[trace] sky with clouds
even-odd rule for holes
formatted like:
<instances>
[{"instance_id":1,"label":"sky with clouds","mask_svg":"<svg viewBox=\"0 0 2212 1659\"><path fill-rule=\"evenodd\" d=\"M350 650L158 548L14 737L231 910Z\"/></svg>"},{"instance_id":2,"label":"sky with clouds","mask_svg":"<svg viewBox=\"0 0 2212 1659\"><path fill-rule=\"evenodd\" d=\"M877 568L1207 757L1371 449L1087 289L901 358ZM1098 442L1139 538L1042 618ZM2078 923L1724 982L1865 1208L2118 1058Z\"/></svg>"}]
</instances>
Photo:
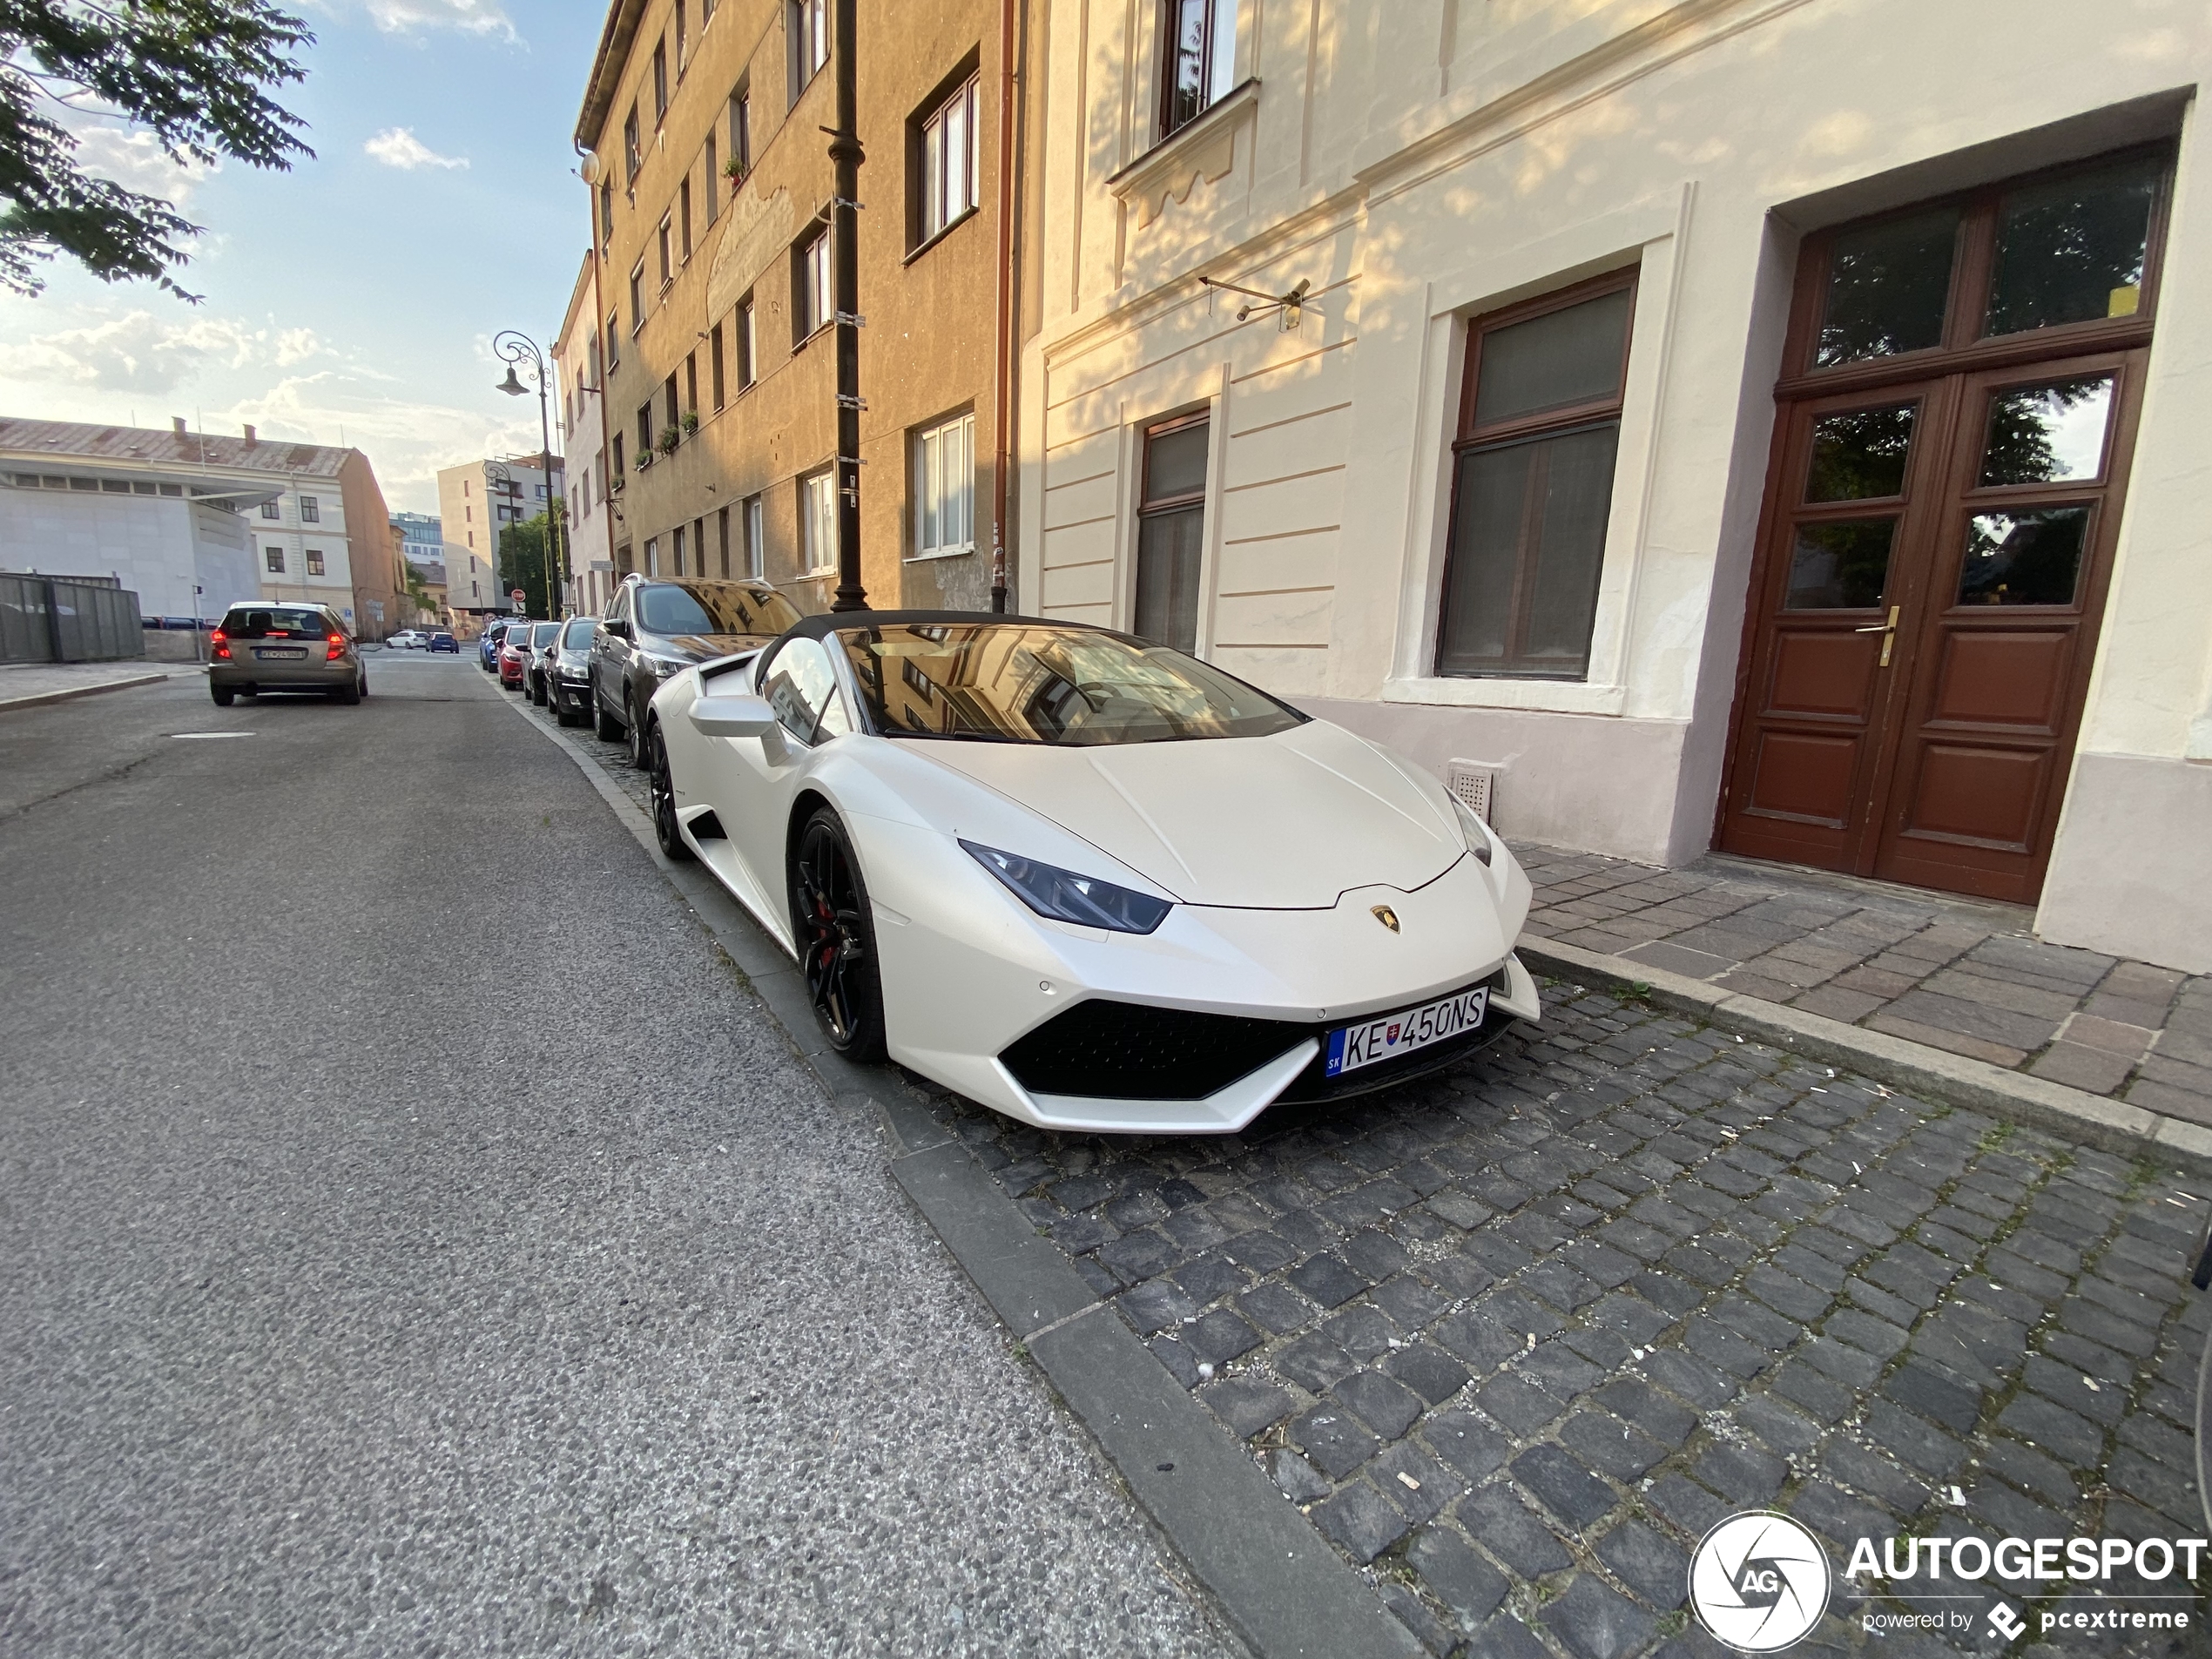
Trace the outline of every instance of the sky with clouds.
<instances>
[{"instance_id":1,"label":"sky with clouds","mask_svg":"<svg viewBox=\"0 0 2212 1659\"><path fill-rule=\"evenodd\" d=\"M253 421L266 436L359 447L371 458L392 510L435 511L435 470L493 451L538 448L536 400L502 396L489 340L501 328L517 328L550 347L590 239L587 204L570 139L604 6L589 0L293 0L319 38L305 55L307 82L279 91L278 101L304 118L316 158L280 174L237 165L180 172L145 135L97 125L84 129L80 155L88 170L167 196L206 232L178 282L204 300L193 306L144 282L105 286L62 260L45 267L47 291L36 300L0 293L0 415L165 427L172 415L223 432Z\"/></svg>"}]
</instances>

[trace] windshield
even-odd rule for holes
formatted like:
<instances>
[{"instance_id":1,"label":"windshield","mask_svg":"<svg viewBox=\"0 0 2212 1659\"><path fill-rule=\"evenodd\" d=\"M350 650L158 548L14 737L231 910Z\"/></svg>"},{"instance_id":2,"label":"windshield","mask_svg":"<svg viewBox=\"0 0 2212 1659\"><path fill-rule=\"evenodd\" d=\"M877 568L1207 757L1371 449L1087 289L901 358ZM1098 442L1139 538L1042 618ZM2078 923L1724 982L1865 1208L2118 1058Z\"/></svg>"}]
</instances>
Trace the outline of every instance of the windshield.
<instances>
[{"instance_id":1,"label":"windshield","mask_svg":"<svg viewBox=\"0 0 2212 1659\"><path fill-rule=\"evenodd\" d=\"M749 635L772 638L800 621L799 614L788 600L772 589L745 583L702 581L678 584L666 583L640 587L636 598L642 630L661 635Z\"/></svg>"},{"instance_id":2,"label":"windshield","mask_svg":"<svg viewBox=\"0 0 2212 1659\"><path fill-rule=\"evenodd\" d=\"M591 618L573 618L566 625L562 642L564 648L571 650L585 650L591 644L597 625L596 620Z\"/></svg>"},{"instance_id":3,"label":"windshield","mask_svg":"<svg viewBox=\"0 0 2212 1659\"><path fill-rule=\"evenodd\" d=\"M1256 689L1175 650L1103 631L1039 624L982 623L975 624L908 624L838 633L877 730L886 736L958 738L1066 746L1269 735L1300 724L1305 718Z\"/></svg>"},{"instance_id":4,"label":"windshield","mask_svg":"<svg viewBox=\"0 0 2212 1659\"><path fill-rule=\"evenodd\" d=\"M236 638L258 638L272 637L321 637L331 630L328 619L318 610L296 607L237 608L226 616L222 627L227 636Z\"/></svg>"},{"instance_id":5,"label":"windshield","mask_svg":"<svg viewBox=\"0 0 2212 1659\"><path fill-rule=\"evenodd\" d=\"M551 644L560 630L560 624L554 622L535 624L531 631L531 643L534 646L542 647Z\"/></svg>"}]
</instances>

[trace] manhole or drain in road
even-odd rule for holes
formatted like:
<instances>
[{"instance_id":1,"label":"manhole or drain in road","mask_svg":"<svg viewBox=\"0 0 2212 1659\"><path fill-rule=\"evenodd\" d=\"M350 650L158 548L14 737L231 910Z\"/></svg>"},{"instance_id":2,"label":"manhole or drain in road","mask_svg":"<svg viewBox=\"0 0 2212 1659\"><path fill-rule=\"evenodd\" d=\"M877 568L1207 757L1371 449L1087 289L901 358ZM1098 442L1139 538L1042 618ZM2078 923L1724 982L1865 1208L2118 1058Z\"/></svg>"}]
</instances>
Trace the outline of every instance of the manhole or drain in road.
<instances>
[{"instance_id":1,"label":"manhole or drain in road","mask_svg":"<svg viewBox=\"0 0 2212 1659\"><path fill-rule=\"evenodd\" d=\"M253 732L188 732L167 734L171 738L181 740L245 738L256 736Z\"/></svg>"}]
</instances>

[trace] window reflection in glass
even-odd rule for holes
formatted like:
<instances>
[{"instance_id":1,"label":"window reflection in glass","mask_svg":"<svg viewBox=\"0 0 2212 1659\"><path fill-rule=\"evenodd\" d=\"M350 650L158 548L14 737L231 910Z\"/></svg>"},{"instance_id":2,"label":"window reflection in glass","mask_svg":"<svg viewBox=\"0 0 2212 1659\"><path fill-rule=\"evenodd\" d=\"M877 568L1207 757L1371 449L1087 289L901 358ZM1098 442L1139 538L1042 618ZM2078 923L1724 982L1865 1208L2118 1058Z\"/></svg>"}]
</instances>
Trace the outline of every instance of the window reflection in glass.
<instances>
[{"instance_id":1,"label":"window reflection in glass","mask_svg":"<svg viewBox=\"0 0 2212 1659\"><path fill-rule=\"evenodd\" d=\"M1874 609L1882 601L1897 520L1881 519L1809 524L1797 528L1784 609L1791 611Z\"/></svg>"},{"instance_id":2,"label":"window reflection in glass","mask_svg":"<svg viewBox=\"0 0 2212 1659\"><path fill-rule=\"evenodd\" d=\"M2004 514L1979 514L1970 519L1958 599L1959 604L2024 605L2064 605L2073 604L2090 513L2088 505L2077 505Z\"/></svg>"},{"instance_id":3,"label":"window reflection in glass","mask_svg":"<svg viewBox=\"0 0 2212 1659\"><path fill-rule=\"evenodd\" d=\"M1940 343L1959 218L1956 208L1946 207L1844 233L1834 241L1824 316L1814 362L1820 367L1932 347Z\"/></svg>"},{"instance_id":4,"label":"window reflection in glass","mask_svg":"<svg viewBox=\"0 0 2212 1659\"><path fill-rule=\"evenodd\" d=\"M2113 392L2113 378L2104 375L2001 390L1992 396L1979 485L1986 487L2092 480L2100 474Z\"/></svg>"},{"instance_id":5,"label":"window reflection in glass","mask_svg":"<svg viewBox=\"0 0 2212 1659\"><path fill-rule=\"evenodd\" d=\"M2000 206L1993 276L1984 333L1992 336L2133 314L2139 308L2151 212L2163 161L2148 158L2012 192Z\"/></svg>"},{"instance_id":6,"label":"window reflection in glass","mask_svg":"<svg viewBox=\"0 0 2212 1659\"><path fill-rule=\"evenodd\" d=\"M1903 494L1905 468L1918 405L1907 404L1886 408L1853 411L1821 417L1815 421L1806 493L1809 502L1898 496Z\"/></svg>"}]
</instances>

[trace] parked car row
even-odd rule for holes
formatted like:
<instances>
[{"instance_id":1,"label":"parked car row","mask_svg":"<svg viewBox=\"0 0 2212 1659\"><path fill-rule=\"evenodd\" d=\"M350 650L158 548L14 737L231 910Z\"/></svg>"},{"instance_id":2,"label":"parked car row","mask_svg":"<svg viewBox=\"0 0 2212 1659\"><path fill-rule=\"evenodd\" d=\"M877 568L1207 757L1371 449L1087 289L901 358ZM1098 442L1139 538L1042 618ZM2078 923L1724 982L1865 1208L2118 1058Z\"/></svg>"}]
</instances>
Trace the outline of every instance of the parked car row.
<instances>
[{"instance_id":1,"label":"parked car row","mask_svg":"<svg viewBox=\"0 0 2212 1659\"><path fill-rule=\"evenodd\" d=\"M603 618L571 617L562 623L509 617L488 625L480 651L480 665L539 706L550 706L563 726L591 723L602 740L626 742L633 765L644 766L643 711L668 678L691 664L760 648L799 622L799 614L786 597L765 582L699 579L658 580L634 576L624 580Z\"/></svg>"},{"instance_id":2,"label":"parked car row","mask_svg":"<svg viewBox=\"0 0 2212 1659\"><path fill-rule=\"evenodd\" d=\"M382 643L386 651L418 650L458 653L458 642L451 632L444 630L421 631L409 629L400 631L388 637Z\"/></svg>"}]
</instances>

